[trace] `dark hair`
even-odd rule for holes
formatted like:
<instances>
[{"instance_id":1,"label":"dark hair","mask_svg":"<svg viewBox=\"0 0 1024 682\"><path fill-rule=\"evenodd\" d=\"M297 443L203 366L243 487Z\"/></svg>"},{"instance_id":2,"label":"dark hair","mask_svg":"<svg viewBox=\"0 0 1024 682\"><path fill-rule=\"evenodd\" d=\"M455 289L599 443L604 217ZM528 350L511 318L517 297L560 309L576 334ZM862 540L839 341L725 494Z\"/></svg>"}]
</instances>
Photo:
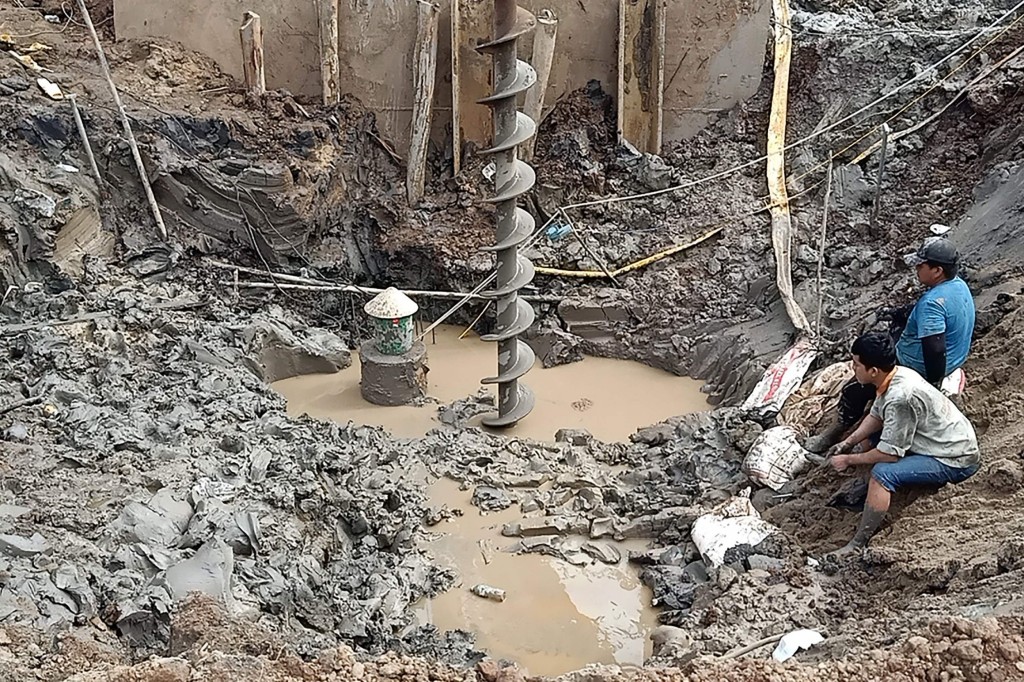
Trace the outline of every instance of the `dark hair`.
<instances>
[{"instance_id":1,"label":"dark hair","mask_svg":"<svg viewBox=\"0 0 1024 682\"><path fill-rule=\"evenodd\" d=\"M930 267L938 267L942 269L947 280L955 278L959 272L959 264L954 264L942 263L931 261L926 261L926 264Z\"/></svg>"},{"instance_id":2,"label":"dark hair","mask_svg":"<svg viewBox=\"0 0 1024 682\"><path fill-rule=\"evenodd\" d=\"M896 355L894 343L888 333L873 331L864 334L855 340L852 347L852 353L859 357L860 362L869 368L875 368L887 372L892 370L896 364Z\"/></svg>"}]
</instances>

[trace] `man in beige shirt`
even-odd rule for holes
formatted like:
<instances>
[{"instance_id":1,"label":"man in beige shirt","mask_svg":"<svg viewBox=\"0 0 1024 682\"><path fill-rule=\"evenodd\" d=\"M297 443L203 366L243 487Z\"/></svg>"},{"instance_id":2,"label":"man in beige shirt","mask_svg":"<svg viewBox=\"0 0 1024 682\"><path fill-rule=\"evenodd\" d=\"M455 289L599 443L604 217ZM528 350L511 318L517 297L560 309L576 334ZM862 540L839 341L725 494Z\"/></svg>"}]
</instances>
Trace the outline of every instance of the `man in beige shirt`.
<instances>
[{"instance_id":1,"label":"man in beige shirt","mask_svg":"<svg viewBox=\"0 0 1024 682\"><path fill-rule=\"evenodd\" d=\"M850 436L829 450L830 461L837 471L860 465L872 465L867 499L860 524L853 540L837 552L838 557L862 550L877 530L890 506L891 494L902 487L916 485L940 486L949 483L960 483L976 473L980 466L980 452L973 426L951 401L913 369L896 366L896 351L889 335L879 332L869 332L856 340L852 348L854 372L858 383L875 386L877 396L870 413ZM857 444L867 439L875 445L868 452L849 454Z\"/></svg>"}]
</instances>

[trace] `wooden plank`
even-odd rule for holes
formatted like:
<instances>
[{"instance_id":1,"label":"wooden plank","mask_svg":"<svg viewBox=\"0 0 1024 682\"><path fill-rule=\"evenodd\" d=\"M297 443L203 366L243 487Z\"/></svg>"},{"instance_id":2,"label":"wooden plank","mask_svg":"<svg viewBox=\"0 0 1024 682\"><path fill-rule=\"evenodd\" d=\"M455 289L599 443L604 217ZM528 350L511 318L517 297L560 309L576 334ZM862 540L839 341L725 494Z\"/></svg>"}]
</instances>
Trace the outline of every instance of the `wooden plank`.
<instances>
[{"instance_id":1,"label":"wooden plank","mask_svg":"<svg viewBox=\"0 0 1024 682\"><path fill-rule=\"evenodd\" d=\"M253 12L246 12L243 16L240 32L244 81L247 94L254 97L262 97L266 91L266 80L265 76L263 35L260 16Z\"/></svg>"},{"instance_id":2,"label":"wooden plank","mask_svg":"<svg viewBox=\"0 0 1024 682\"><path fill-rule=\"evenodd\" d=\"M485 147L492 138L491 114L488 107L476 103L491 94L493 75L492 59L475 51L477 45L488 40L491 32L492 8L493 0L452 0L452 59L453 131L454 173L460 172L463 148L468 142Z\"/></svg>"},{"instance_id":3,"label":"wooden plank","mask_svg":"<svg viewBox=\"0 0 1024 682\"><path fill-rule=\"evenodd\" d=\"M432 119L432 111L436 80L437 53L439 37L440 9L436 4L419 0L418 6L417 32L414 59L414 98L409 157L407 172L407 193L410 204L416 204L423 195L426 177L426 169Z\"/></svg>"},{"instance_id":4,"label":"wooden plank","mask_svg":"<svg viewBox=\"0 0 1024 682\"><path fill-rule=\"evenodd\" d=\"M620 142L627 141L644 153L660 153L663 134L665 40L665 23L666 7L665 0L619 0L618 79L618 136Z\"/></svg>"},{"instance_id":5,"label":"wooden plank","mask_svg":"<svg viewBox=\"0 0 1024 682\"><path fill-rule=\"evenodd\" d=\"M340 100L339 22L339 0L315 0L316 4L319 33L320 70L322 86L322 101L326 106L336 105Z\"/></svg>"},{"instance_id":6,"label":"wooden plank","mask_svg":"<svg viewBox=\"0 0 1024 682\"><path fill-rule=\"evenodd\" d=\"M554 58L558 26L558 18L551 10L545 9L538 14L538 29L534 35L533 53L531 62L538 75L537 83L525 95L524 113L534 119L539 125L542 120L545 95L549 84ZM525 161L533 158L537 138L535 136L524 147L522 151Z\"/></svg>"}]
</instances>

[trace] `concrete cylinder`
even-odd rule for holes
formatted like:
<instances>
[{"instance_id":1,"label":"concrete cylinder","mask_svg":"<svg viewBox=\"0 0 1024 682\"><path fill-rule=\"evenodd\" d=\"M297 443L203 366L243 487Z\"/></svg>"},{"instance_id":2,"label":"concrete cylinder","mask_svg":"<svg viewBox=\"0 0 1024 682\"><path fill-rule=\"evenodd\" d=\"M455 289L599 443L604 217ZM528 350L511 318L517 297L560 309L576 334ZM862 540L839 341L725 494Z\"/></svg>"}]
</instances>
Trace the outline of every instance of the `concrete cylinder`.
<instances>
[{"instance_id":1,"label":"concrete cylinder","mask_svg":"<svg viewBox=\"0 0 1024 682\"><path fill-rule=\"evenodd\" d=\"M407 353L399 355L386 355L377 348L375 341L368 341L360 346L361 375L360 389L363 399L373 404L384 406L396 406L409 404L426 395L427 377L428 372L426 346L421 342L415 342Z\"/></svg>"}]
</instances>

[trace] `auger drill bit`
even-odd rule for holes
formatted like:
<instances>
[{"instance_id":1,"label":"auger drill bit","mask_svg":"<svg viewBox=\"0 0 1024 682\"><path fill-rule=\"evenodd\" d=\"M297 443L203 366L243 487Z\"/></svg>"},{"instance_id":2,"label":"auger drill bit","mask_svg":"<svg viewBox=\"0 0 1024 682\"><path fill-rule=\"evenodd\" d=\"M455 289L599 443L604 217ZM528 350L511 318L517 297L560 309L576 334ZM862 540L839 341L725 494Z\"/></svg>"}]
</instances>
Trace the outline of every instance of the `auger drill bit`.
<instances>
[{"instance_id":1,"label":"auger drill bit","mask_svg":"<svg viewBox=\"0 0 1024 682\"><path fill-rule=\"evenodd\" d=\"M531 166L518 159L517 148L536 134L536 121L517 110L516 98L536 83L537 75L531 65L517 58L517 40L535 30L536 20L533 14L517 6L515 0L494 0L492 41L477 47L478 51L492 55L494 92L479 103L491 106L493 122L493 145L480 153L493 156L496 168L495 195L487 201L496 205L496 244L483 250L496 253L497 275L495 288L481 294L497 301L497 322L493 333L483 336L484 341L498 342L498 375L481 380L483 384L498 384L498 414L484 419L483 423L490 427L510 427L532 412L535 402L533 392L519 380L533 367L535 355L531 348L519 338L535 321L535 312L532 306L518 296L518 291L533 280L535 273L533 263L519 253L519 248L534 232L535 222L531 214L517 206L517 200L533 188L536 177Z\"/></svg>"}]
</instances>

